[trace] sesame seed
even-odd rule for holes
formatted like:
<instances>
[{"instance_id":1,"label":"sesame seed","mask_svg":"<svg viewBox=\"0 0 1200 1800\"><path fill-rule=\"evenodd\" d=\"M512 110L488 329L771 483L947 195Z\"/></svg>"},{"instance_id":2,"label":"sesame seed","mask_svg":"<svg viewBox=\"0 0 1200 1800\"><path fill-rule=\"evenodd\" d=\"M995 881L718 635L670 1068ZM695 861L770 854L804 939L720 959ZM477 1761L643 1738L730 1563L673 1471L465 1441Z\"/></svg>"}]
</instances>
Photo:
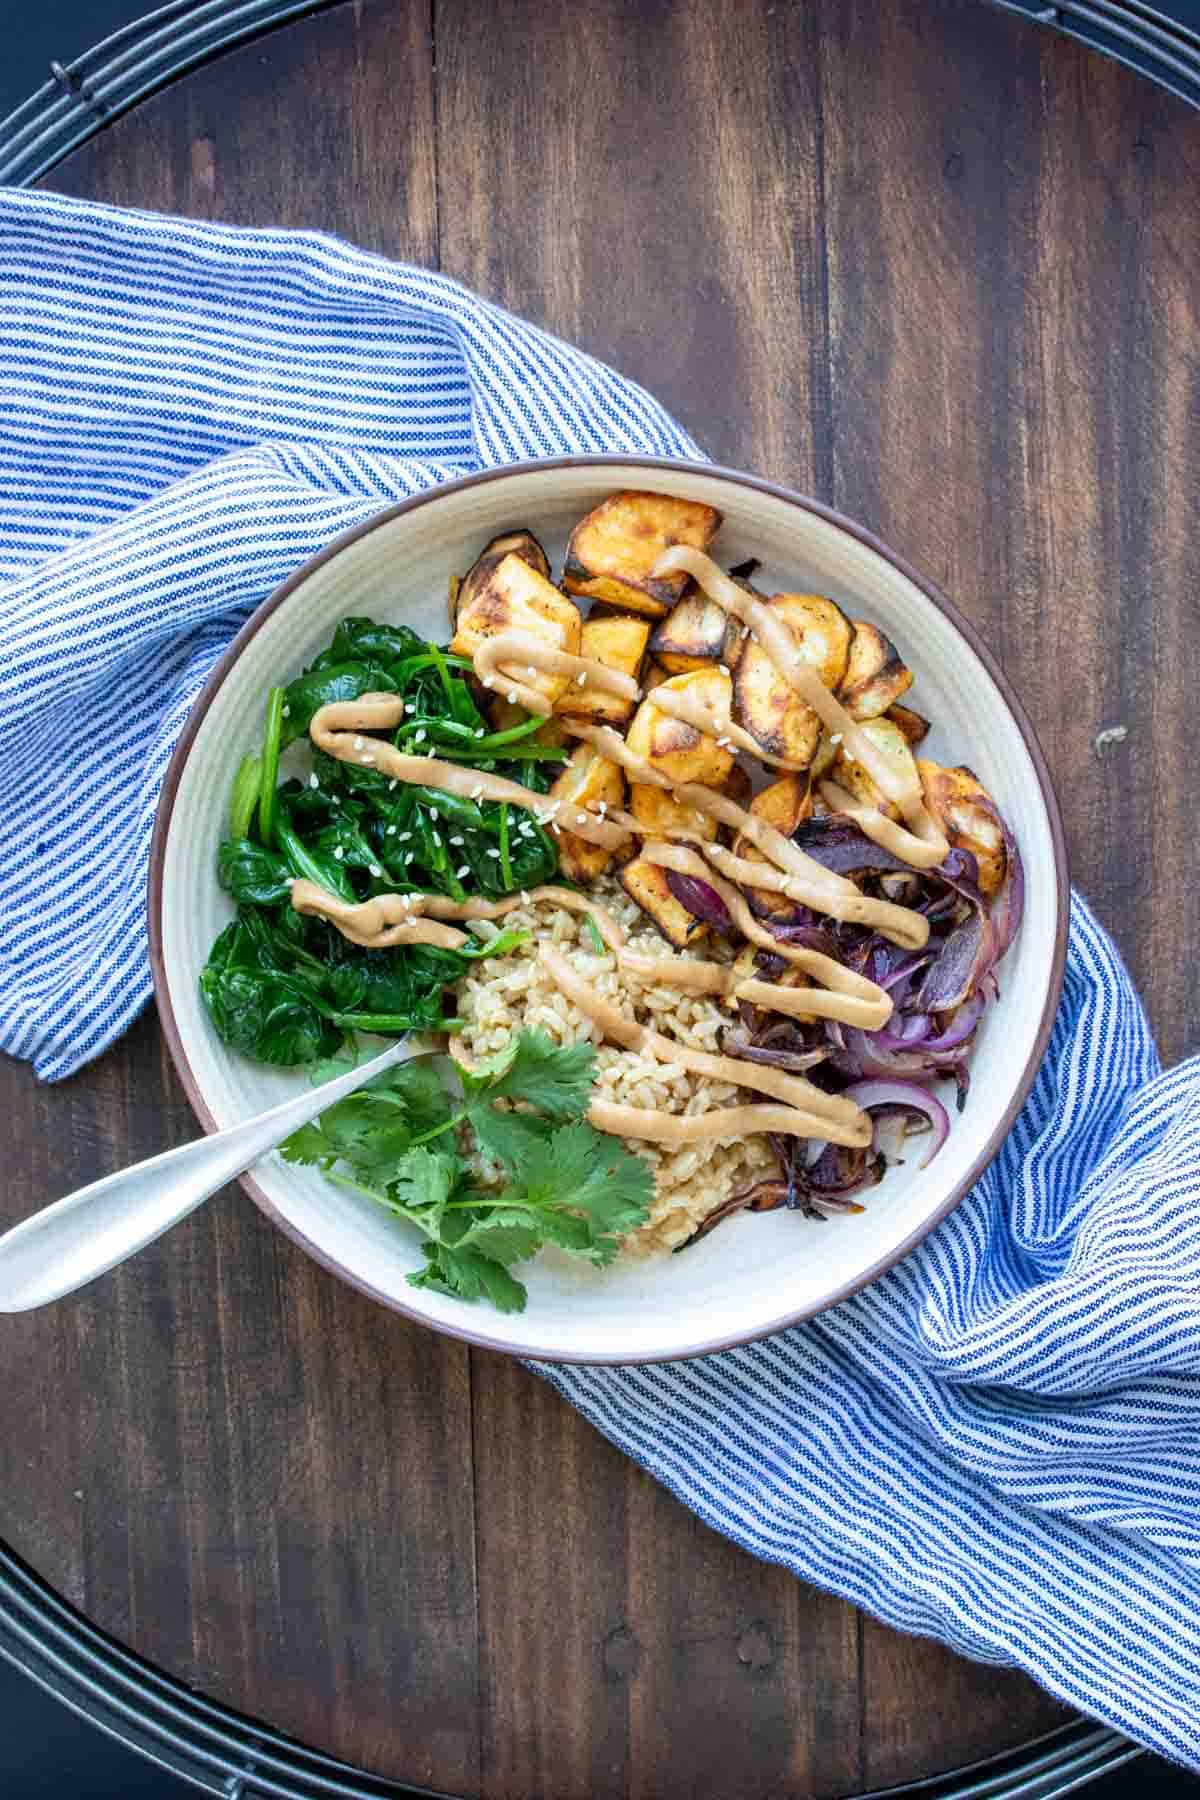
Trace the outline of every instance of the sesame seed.
<instances>
[{"instance_id":1,"label":"sesame seed","mask_svg":"<svg viewBox=\"0 0 1200 1800\"><path fill-rule=\"evenodd\" d=\"M369 872L373 878L380 878L383 872L381 866L376 863L369 864Z\"/></svg>"},{"instance_id":2,"label":"sesame seed","mask_svg":"<svg viewBox=\"0 0 1200 1800\"><path fill-rule=\"evenodd\" d=\"M456 872L456 878L460 880L469 874L469 865L463 864Z\"/></svg>"},{"instance_id":3,"label":"sesame seed","mask_svg":"<svg viewBox=\"0 0 1200 1800\"><path fill-rule=\"evenodd\" d=\"M319 782L318 777L315 772L309 774L308 783L310 789L315 790L319 789Z\"/></svg>"},{"instance_id":4,"label":"sesame seed","mask_svg":"<svg viewBox=\"0 0 1200 1800\"><path fill-rule=\"evenodd\" d=\"M482 684L486 689L490 690L495 687L495 682L493 678L490 676L483 678Z\"/></svg>"},{"instance_id":5,"label":"sesame seed","mask_svg":"<svg viewBox=\"0 0 1200 1800\"><path fill-rule=\"evenodd\" d=\"M407 831L398 834L398 842L406 842L410 841L413 835L411 831ZM389 829L395 830L395 826Z\"/></svg>"},{"instance_id":6,"label":"sesame seed","mask_svg":"<svg viewBox=\"0 0 1200 1800\"><path fill-rule=\"evenodd\" d=\"M373 756L364 754L361 758L361 764L365 766L374 766L375 760Z\"/></svg>"},{"instance_id":7,"label":"sesame seed","mask_svg":"<svg viewBox=\"0 0 1200 1800\"><path fill-rule=\"evenodd\" d=\"M474 735L476 739L482 738L486 735L486 731L484 727L480 727L475 729Z\"/></svg>"},{"instance_id":8,"label":"sesame seed","mask_svg":"<svg viewBox=\"0 0 1200 1800\"><path fill-rule=\"evenodd\" d=\"M403 905L410 910L414 905L414 896L405 893L401 898Z\"/></svg>"},{"instance_id":9,"label":"sesame seed","mask_svg":"<svg viewBox=\"0 0 1200 1800\"><path fill-rule=\"evenodd\" d=\"M396 835L397 828L394 824L386 826L386 830L385 835Z\"/></svg>"},{"instance_id":10,"label":"sesame seed","mask_svg":"<svg viewBox=\"0 0 1200 1800\"><path fill-rule=\"evenodd\" d=\"M398 784L398 778L393 778L388 782L389 791L394 790Z\"/></svg>"},{"instance_id":11,"label":"sesame seed","mask_svg":"<svg viewBox=\"0 0 1200 1800\"><path fill-rule=\"evenodd\" d=\"M284 718L290 718L290 705L285 704L282 708L282 712L281 716Z\"/></svg>"},{"instance_id":12,"label":"sesame seed","mask_svg":"<svg viewBox=\"0 0 1200 1800\"><path fill-rule=\"evenodd\" d=\"M510 704L517 704L517 693L515 689L513 689L508 692L507 699Z\"/></svg>"},{"instance_id":13,"label":"sesame seed","mask_svg":"<svg viewBox=\"0 0 1200 1800\"><path fill-rule=\"evenodd\" d=\"M724 662L719 665L719 670L724 676L729 676L731 672L729 668Z\"/></svg>"},{"instance_id":14,"label":"sesame seed","mask_svg":"<svg viewBox=\"0 0 1200 1800\"><path fill-rule=\"evenodd\" d=\"M402 859L404 866L409 866L414 860L414 852L409 852L404 855Z\"/></svg>"},{"instance_id":15,"label":"sesame seed","mask_svg":"<svg viewBox=\"0 0 1200 1800\"><path fill-rule=\"evenodd\" d=\"M725 748L730 747L731 741L727 736L721 736L716 739L718 747Z\"/></svg>"},{"instance_id":16,"label":"sesame seed","mask_svg":"<svg viewBox=\"0 0 1200 1800\"><path fill-rule=\"evenodd\" d=\"M334 851L334 856L336 860L341 861L344 859L344 850L342 846L337 846Z\"/></svg>"},{"instance_id":17,"label":"sesame seed","mask_svg":"<svg viewBox=\"0 0 1200 1800\"><path fill-rule=\"evenodd\" d=\"M743 625L740 634L743 641L750 636L750 627L747 625Z\"/></svg>"},{"instance_id":18,"label":"sesame seed","mask_svg":"<svg viewBox=\"0 0 1200 1800\"><path fill-rule=\"evenodd\" d=\"M531 899L531 895L527 889L520 890L522 900L526 903L530 903Z\"/></svg>"},{"instance_id":19,"label":"sesame seed","mask_svg":"<svg viewBox=\"0 0 1200 1800\"><path fill-rule=\"evenodd\" d=\"M405 714L411 716L417 711L415 702L407 702L404 706L404 710Z\"/></svg>"},{"instance_id":20,"label":"sesame seed","mask_svg":"<svg viewBox=\"0 0 1200 1800\"><path fill-rule=\"evenodd\" d=\"M420 744L426 741L428 734L425 728L421 727L414 733L413 740L413 744Z\"/></svg>"},{"instance_id":21,"label":"sesame seed","mask_svg":"<svg viewBox=\"0 0 1200 1800\"><path fill-rule=\"evenodd\" d=\"M587 812L580 812L577 816L577 824L587 824L589 816Z\"/></svg>"},{"instance_id":22,"label":"sesame seed","mask_svg":"<svg viewBox=\"0 0 1200 1800\"><path fill-rule=\"evenodd\" d=\"M500 856L500 852L498 848L489 848L486 853L489 858L499 860Z\"/></svg>"},{"instance_id":23,"label":"sesame seed","mask_svg":"<svg viewBox=\"0 0 1200 1800\"><path fill-rule=\"evenodd\" d=\"M434 760L436 756L436 749L432 746L426 753L426 760Z\"/></svg>"},{"instance_id":24,"label":"sesame seed","mask_svg":"<svg viewBox=\"0 0 1200 1800\"><path fill-rule=\"evenodd\" d=\"M470 796L471 800L478 800L484 795L484 785L481 783L475 786L471 791Z\"/></svg>"},{"instance_id":25,"label":"sesame seed","mask_svg":"<svg viewBox=\"0 0 1200 1800\"><path fill-rule=\"evenodd\" d=\"M838 733L833 735L832 735L829 741L832 746L837 746L841 744L843 740L843 733Z\"/></svg>"},{"instance_id":26,"label":"sesame seed","mask_svg":"<svg viewBox=\"0 0 1200 1800\"><path fill-rule=\"evenodd\" d=\"M608 808L608 801L600 800L598 807L599 814L602 819L606 815Z\"/></svg>"},{"instance_id":27,"label":"sesame seed","mask_svg":"<svg viewBox=\"0 0 1200 1800\"><path fill-rule=\"evenodd\" d=\"M360 750L363 748L364 740L361 735L356 735L353 739L353 749Z\"/></svg>"},{"instance_id":28,"label":"sesame seed","mask_svg":"<svg viewBox=\"0 0 1200 1800\"><path fill-rule=\"evenodd\" d=\"M535 678L537 674L536 666L531 664L527 666L527 673L531 678Z\"/></svg>"},{"instance_id":29,"label":"sesame seed","mask_svg":"<svg viewBox=\"0 0 1200 1800\"><path fill-rule=\"evenodd\" d=\"M454 835L449 838L449 843L454 846L462 846L466 839L461 835Z\"/></svg>"}]
</instances>

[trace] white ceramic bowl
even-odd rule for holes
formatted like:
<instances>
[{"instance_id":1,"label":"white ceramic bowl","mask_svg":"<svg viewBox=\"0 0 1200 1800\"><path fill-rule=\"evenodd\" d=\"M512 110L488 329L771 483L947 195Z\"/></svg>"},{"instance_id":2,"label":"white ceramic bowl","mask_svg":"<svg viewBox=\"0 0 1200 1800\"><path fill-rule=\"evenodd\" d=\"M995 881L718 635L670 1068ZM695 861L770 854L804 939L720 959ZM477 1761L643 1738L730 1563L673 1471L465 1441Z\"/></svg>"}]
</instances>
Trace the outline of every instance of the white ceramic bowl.
<instances>
[{"instance_id":1,"label":"white ceramic bowl","mask_svg":"<svg viewBox=\"0 0 1200 1800\"><path fill-rule=\"evenodd\" d=\"M817 1224L785 1212L735 1217L681 1256L662 1256L596 1271L547 1252L522 1272L530 1297L524 1314L504 1315L410 1287L405 1277L421 1263L415 1235L372 1204L272 1156L243 1185L268 1215L330 1269L398 1311L448 1333L512 1353L559 1361L637 1362L700 1354L766 1334L826 1309L898 1261L975 1182L1014 1121L1045 1047L1061 987L1068 892L1062 829L1045 765L1026 716L978 638L944 598L864 531L816 504L747 476L702 466L653 460L590 458L516 466L460 480L391 509L328 547L260 607L215 670L189 721L168 772L157 819L150 885L150 928L157 999L169 1045L195 1110L207 1130L232 1124L295 1091L305 1076L255 1065L227 1049L209 1026L197 978L212 941L232 911L215 878L215 859L233 772L259 740L267 688L296 675L348 613L397 620L444 641L448 575L465 570L485 542L504 527L529 526L559 567L571 524L616 488L641 487L711 503L725 515L716 551L726 565L757 556L764 590L820 591L886 630L917 675L912 702L934 721L928 753L973 767L1005 813L1025 857L1028 896L1023 927L1002 968L1002 999L988 1013L973 1061L970 1100L932 1167L898 1166L870 1193L865 1214Z\"/></svg>"}]
</instances>

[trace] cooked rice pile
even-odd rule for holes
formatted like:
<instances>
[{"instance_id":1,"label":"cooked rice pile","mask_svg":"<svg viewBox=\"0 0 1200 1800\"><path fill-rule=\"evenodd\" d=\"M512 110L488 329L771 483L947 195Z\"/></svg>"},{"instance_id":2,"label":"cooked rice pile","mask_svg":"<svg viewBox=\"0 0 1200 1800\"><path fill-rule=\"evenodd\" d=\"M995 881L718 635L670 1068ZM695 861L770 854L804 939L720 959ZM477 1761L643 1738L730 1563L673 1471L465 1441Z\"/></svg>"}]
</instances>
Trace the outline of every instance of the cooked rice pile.
<instances>
[{"instance_id":1,"label":"cooked rice pile","mask_svg":"<svg viewBox=\"0 0 1200 1800\"><path fill-rule=\"evenodd\" d=\"M513 954L477 963L458 985L458 1010L467 1023L455 1041L456 1052L469 1062L496 1053L523 1027L542 1027L558 1044L596 1039L596 1026L562 995L536 959L537 942L551 942L601 994L619 1004L623 1012L684 1045L719 1054L722 1030L731 1018L713 999L662 985L644 985L620 973L611 954L597 955L584 918L538 901L507 915L502 924L531 931L531 942ZM770 1170L774 1163L764 1136L715 1140L677 1147L625 1140L654 1167L657 1192L647 1223L628 1239L625 1248L640 1253L673 1249L685 1241L714 1207ZM682 1114L702 1114L724 1105L752 1102L753 1093L616 1045L598 1045L595 1096L614 1102ZM631 949L659 957L688 955L672 949L614 882L597 884L596 896L623 926ZM723 947L706 945L708 957L725 955Z\"/></svg>"}]
</instances>

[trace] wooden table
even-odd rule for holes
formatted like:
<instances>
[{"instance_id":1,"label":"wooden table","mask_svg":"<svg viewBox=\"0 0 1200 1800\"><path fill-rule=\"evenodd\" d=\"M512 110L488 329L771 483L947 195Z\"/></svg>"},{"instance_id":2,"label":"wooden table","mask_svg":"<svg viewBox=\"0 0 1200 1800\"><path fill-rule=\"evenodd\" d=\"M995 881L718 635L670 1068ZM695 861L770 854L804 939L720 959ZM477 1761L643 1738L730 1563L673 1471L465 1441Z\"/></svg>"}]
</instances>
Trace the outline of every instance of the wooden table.
<instances>
[{"instance_id":1,"label":"wooden table","mask_svg":"<svg viewBox=\"0 0 1200 1800\"><path fill-rule=\"evenodd\" d=\"M1193 874L1194 790L1184 774L1200 689L1200 321L1200 117L1112 64L971 0L702 0L497 3L355 0L242 51L141 107L55 172L48 185L74 194L240 222L328 228L383 254L436 265L613 362L654 389L716 457L806 490L863 520L938 581L983 628L1035 717L1065 802L1075 877L1115 933L1141 984L1167 1059L1200 1041L1200 891ZM434 1338L322 1273L233 1190L128 1267L47 1313L0 1320L0 1534L97 1623L189 1683L371 1770L461 1793L493 1796L826 1795L912 1778L1026 1739L1064 1716L1032 1683L894 1633L712 1536L517 1364ZM20 1065L0 1070L10 1147L1 1221L195 1131L151 1016L75 1081L41 1089ZM1116 725L1128 734L1101 754L1096 734Z\"/></svg>"}]
</instances>

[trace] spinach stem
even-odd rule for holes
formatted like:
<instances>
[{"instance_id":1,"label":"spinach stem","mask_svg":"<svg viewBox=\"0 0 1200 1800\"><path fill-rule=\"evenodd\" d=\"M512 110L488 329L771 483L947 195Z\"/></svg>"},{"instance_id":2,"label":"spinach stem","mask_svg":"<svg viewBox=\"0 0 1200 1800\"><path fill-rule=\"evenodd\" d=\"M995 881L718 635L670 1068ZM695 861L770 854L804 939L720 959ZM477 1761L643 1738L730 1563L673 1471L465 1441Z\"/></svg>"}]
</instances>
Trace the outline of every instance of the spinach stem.
<instances>
[{"instance_id":1,"label":"spinach stem","mask_svg":"<svg viewBox=\"0 0 1200 1800\"><path fill-rule=\"evenodd\" d=\"M283 718L284 691L283 687L273 687L270 692L267 708L265 733L261 762L258 806L260 831L264 845L269 849L275 848L277 841L278 807L276 792Z\"/></svg>"},{"instance_id":2,"label":"spinach stem","mask_svg":"<svg viewBox=\"0 0 1200 1800\"><path fill-rule=\"evenodd\" d=\"M235 840L247 838L250 834L259 804L261 776L261 757L255 753L250 753L243 758L236 773L232 786L229 807L229 829L231 838Z\"/></svg>"},{"instance_id":3,"label":"spinach stem","mask_svg":"<svg viewBox=\"0 0 1200 1800\"><path fill-rule=\"evenodd\" d=\"M501 802L499 812L499 861L503 888L508 892L514 887L509 847L509 806L507 802Z\"/></svg>"}]
</instances>

